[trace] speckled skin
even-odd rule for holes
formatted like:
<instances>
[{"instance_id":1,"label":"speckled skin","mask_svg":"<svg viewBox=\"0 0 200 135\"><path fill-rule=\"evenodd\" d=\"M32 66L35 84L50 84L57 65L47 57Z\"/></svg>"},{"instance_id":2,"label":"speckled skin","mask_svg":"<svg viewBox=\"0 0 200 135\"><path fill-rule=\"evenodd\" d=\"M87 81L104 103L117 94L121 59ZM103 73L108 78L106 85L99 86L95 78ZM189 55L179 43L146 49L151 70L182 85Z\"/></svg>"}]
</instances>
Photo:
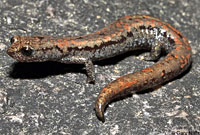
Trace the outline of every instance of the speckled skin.
<instances>
[{"instance_id":1,"label":"speckled skin","mask_svg":"<svg viewBox=\"0 0 200 135\"><path fill-rule=\"evenodd\" d=\"M77 37L65 37L61 38L46 36L14 36L11 40L12 45L7 52L10 56L22 62L32 62L57 61L67 63L85 64L89 82L95 82L95 76L93 64L93 61L101 60L124 53L128 51L141 49L150 51L150 53L144 55L144 60L157 60L163 50L167 53L166 57L153 65L140 71L120 77L107 85L100 93L97 99L95 106L96 113L99 119L104 122L104 110L106 105L112 100L122 96L156 86L172 79L180 74L188 68L191 63L191 49L187 39L178 31L170 25L156 18L144 15L136 15L134 16L126 16L116 21L112 24L104 28L97 32L90 34Z\"/></svg>"}]
</instances>

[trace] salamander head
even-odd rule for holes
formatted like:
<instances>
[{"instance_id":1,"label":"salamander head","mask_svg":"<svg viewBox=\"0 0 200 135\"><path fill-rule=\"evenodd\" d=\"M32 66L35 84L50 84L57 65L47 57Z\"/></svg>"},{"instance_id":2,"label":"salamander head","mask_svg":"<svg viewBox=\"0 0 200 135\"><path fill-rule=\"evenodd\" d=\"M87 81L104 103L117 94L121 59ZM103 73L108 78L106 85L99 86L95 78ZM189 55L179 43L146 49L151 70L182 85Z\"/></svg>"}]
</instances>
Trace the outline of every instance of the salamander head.
<instances>
[{"instance_id":1,"label":"salamander head","mask_svg":"<svg viewBox=\"0 0 200 135\"><path fill-rule=\"evenodd\" d=\"M50 42L50 39L44 36L15 36L11 38L10 43L11 41L11 46L9 47L7 51L8 55L21 62L39 62L53 60L60 58L61 54L61 52L54 46L52 42Z\"/></svg>"}]
</instances>

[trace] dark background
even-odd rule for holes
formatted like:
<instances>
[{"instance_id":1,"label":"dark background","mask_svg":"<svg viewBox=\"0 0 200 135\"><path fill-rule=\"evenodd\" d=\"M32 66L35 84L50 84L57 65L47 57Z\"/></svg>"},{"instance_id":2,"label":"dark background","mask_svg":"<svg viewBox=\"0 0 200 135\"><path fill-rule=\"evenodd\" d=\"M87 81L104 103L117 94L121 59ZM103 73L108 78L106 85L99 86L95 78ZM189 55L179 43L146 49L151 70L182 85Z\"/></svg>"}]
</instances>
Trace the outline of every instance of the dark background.
<instances>
[{"instance_id":1,"label":"dark background","mask_svg":"<svg viewBox=\"0 0 200 135\"><path fill-rule=\"evenodd\" d=\"M100 134L105 135L109 134L113 135L124 134L163 134L200 132L200 101L199 97L200 93L200 67L199 63L200 59L200 50L199 46L200 42L200 0L103 0L20 0L1 0L0 3L0 98L5 104L0 104L0 111L3 112L0 116L0 134L55 134L74 135L78 134L89 135ZM146 91L110 104L105 113L106 121L104 124L97 119L93 109L95 101L99 92L106 84L120 76L129 73L137 71L152 64L153 62L140 61L135 54L129 53L120 56L113 59L106 60L95 64L96 79L96 85L86 84L86 75L82 65L68 65L50 62L44 63L18 63L6 54L7 47L10 47L10 38L14 35L42 35L65 36L76 36L97 31L117 19L123 16L134 14L144 14L156 17L171 24L181 32L188 38L192 48L193 58L192 68L172 81L161 86L151 91Z\"/></svg>"}]
</instances>

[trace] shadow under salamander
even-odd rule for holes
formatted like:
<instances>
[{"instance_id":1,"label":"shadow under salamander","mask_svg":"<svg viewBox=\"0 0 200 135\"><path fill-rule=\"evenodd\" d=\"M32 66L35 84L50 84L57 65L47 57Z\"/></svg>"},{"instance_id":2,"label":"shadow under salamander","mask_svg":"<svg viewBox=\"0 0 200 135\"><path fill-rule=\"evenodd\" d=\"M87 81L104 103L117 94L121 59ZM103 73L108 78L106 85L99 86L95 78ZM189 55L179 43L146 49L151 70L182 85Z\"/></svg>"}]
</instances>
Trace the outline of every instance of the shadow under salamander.
<instances>
[{"instance_id":1,"label":"shadow under salamander","mask_svg":"<svg viewBox=\"0 0 200 135\"><path fill-rule=\"evenodd\" d=\"M85 71L83 69L83 65L73 64L65 64L57 62L35 62L27 63L15 62L17 63L13 63L12 68L13 69L9 72L9 76L12 78L29 79L33 79L44 78L48 76L50 76L62 74L71 73L69 72L78 73L85 73Z\"/></svg>"}]
</instances>

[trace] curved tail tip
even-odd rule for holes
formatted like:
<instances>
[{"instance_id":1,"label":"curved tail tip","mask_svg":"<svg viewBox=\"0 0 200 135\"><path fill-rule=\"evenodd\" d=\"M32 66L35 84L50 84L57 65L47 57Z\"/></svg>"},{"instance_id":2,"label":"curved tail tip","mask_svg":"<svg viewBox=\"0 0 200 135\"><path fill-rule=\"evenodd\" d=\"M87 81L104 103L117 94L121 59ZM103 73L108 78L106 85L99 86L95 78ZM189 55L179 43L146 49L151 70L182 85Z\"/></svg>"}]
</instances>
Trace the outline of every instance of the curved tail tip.
<instances>
[{"instance_id":1,"label":"curved tail tip","mask_svg":"<svg viewBox=\"0 0 200 135\"><path fill-rule=\"evenodd\" d=\"M97 112L96 110L96 114L98 118L98 119L104 123L105 122L105 118L103 113L101 112Z\"/></svg>"},{"instance_id":2,"label":"curved tail tip","mask_svg":"<svg viewBox=\"0 0 200 135\"><path fill-rule=\"evenodd\" d=\"M101 105L100 107L97 103L95 107L96 115L100 121L102 121L104 124L105 120L103 108L101 108Z\"/></svg>"}]
</instances>

